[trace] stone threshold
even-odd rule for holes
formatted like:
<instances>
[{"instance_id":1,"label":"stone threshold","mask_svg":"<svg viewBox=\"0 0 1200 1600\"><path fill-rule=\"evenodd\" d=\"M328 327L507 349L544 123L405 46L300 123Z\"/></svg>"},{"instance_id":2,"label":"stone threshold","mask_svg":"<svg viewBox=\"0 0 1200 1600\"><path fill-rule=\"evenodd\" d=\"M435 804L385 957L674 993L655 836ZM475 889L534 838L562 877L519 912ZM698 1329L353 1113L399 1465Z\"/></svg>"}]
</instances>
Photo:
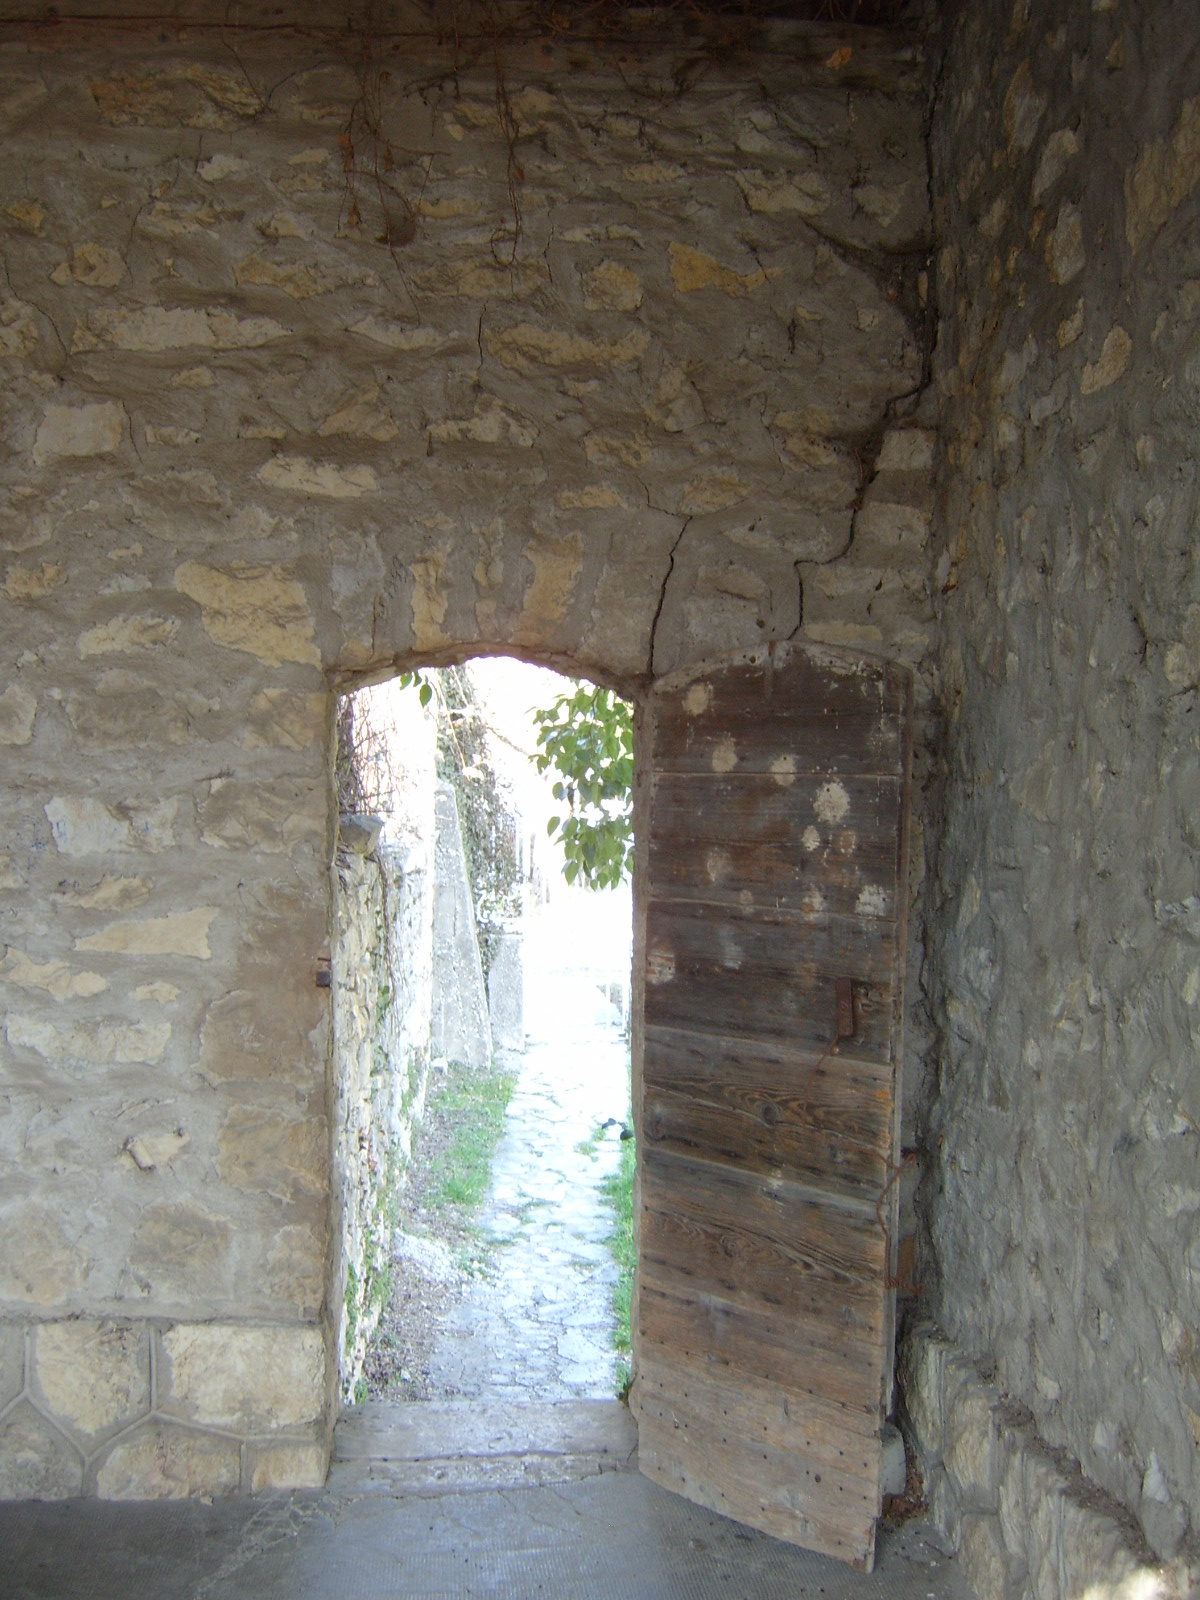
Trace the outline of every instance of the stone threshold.
<instances>
[{"instance_id":1,"label":"stone threshold","mask_svg":"<svg viewBox=\"0 0 1200 1600\"><path fill-rule=\"evenodd\" d=\"M533 1486L636 1468L637 1430L627 1407L615 1399L553 1401L405 1402L370 1401L343 1416L337 1425L328 1487L336 1493L356 1493L376 1488L386 1492L423 1493Z\"/></svg>"}]
</instances>

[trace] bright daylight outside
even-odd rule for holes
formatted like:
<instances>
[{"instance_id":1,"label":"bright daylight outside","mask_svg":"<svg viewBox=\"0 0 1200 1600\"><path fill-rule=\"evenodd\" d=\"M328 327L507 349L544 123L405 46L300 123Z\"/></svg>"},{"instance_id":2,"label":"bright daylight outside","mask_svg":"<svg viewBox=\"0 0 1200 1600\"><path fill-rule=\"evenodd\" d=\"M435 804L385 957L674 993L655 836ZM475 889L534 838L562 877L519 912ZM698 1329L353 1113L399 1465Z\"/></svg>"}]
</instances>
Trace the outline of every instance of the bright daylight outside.
<instances>
[{"instance_id":1,"label":"bright daylight outside","mask_svg":"<svg viewBox=\"0 0 1200 1600\"><path fill-rule=\"evenodd\" d=\"M332 955L343 1298L340 1347L342 1401L560 1401L620 1395L628 1379L634 1151L629 1106L632 708L607 690L510 659L489 659L411 674L342 699L338 727L337 931Z\"/></svg>"}]
</instances>

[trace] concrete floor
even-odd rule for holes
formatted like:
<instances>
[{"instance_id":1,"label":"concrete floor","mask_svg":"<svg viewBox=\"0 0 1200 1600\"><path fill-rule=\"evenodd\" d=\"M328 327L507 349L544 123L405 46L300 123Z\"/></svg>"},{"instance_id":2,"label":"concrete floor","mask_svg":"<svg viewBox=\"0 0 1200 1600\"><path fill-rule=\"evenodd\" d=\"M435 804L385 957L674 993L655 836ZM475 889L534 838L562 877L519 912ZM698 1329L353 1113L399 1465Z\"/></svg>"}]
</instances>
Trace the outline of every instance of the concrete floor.
<instances>
[{"instance_id":1,"label":"concrete floor","mask_svg":"<svg viewBox=\"0 0 1200 1600\"><path fill-rule=\"evenodd\" d=\"M579 1600L619 1595L624 1600L884 1600L971 1600L959 1574L918 1521L883 1531L875 1572L868 1577L746 1529L653 1486L636 1472L629 1413L612 1401L567 1407L494 1409L383 1405L364 1413L338 1445L338 1456L324 1491L257 1499L127 1505L86 1501L0 1505L0 1596L5 1600L338 1600L446 1600L485 1596Z\"/></svg>"}]
</instances>

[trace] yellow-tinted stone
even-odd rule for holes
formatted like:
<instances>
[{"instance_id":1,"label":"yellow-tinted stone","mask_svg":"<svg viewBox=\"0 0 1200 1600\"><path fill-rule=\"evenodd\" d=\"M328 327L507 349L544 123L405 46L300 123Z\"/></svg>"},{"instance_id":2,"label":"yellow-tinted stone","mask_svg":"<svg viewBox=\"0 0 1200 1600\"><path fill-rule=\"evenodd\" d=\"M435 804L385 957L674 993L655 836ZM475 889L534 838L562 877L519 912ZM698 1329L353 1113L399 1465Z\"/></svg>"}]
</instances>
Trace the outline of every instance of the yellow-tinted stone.
<instances>
[{"instance_id":1,"label":"yellow-tinted stone","mask_svg":"<svg viewBox=\"0 0 1200 1600\"><path fill-rule=\"evenodd\" d=\"M1158 231L1200 181L1200 95L1184 102L1169 139L1146 146L1125 178L1126 236L1131 249L1136 252L1150 235Z\"/></svg>"},{"instance_id":2,"label":"yellow-tinted stone","mask_svg":"<svg viewBox=\"0 0 1200 1600\"><path fill-rule=\"evenodd\" d=\"M687 245L672 243L670 247L671 274L676 287L681 293L690 293L712 288L734 297L746 295L763 286L768 281L762 268L744 276L722 265L713 258Z\"/></svg>"},{"instance_id":3,"label":"yellow-tinted stone","mask_svg":"<svg viewBox=\"0 0 1200 1600\"><path fill-rule=\"evenodd\" d=\"M189 561L175 570L176 588L200 605L203 626L215 643L253 655L273 667L288 661L318 665L320 657L313 639L314 623L302 586L279 566L261 567L237 563L224 570Z\"/></svg>"},{"instance_id":4,"label":"yellow-tinted stone","mask_svg":"<svg viewBox=\"0 0 1200 1600\"><path fill-rule=\"evenodd\" d=\"M145 1324L85 1321L68 1321L40 1325L34 1332L32 1374L34 1389L57 1423L92 1441L129 1423L149 1409L149 1343Z\"/></svg>"},{"instance_id":5,"label":"yellow-tinted stone","mask_svg":"<svg viewBox=\"0 0 1200 1600\"><path fill-rule=\"evenodd\" d=\"M186 912L171 913L165 916L117 923L75 940L75 948L82 951L105 952L133 955L182 955L207 960L212 956L207 933L217 913L217 907L198 907Z\"/></svg>"}]
</instances>

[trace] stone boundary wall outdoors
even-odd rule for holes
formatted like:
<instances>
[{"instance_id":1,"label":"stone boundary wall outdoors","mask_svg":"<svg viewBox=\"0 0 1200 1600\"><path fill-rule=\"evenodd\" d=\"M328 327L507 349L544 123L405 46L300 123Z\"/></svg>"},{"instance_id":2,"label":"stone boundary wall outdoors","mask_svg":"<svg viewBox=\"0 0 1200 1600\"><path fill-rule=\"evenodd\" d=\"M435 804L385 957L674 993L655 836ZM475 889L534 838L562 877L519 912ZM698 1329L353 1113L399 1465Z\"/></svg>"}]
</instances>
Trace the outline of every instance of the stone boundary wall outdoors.
<instances>
[{"instance_id":1,"label":"stone boundary wall outdoors","mask_svg":"<svg viewBox=\"0 0 1200 1600\"><path fill-rule=\"evenodd\" d=\"M359 819L341 818L332 872L334 929L331 950L333 1001L333 1120L334 1228L333 1300L337 1313L338 1390L342 1404L354 1400L368 1341L375 1328L391 1282L393 1237L399 1193L405 1181L414 1131L423 1111L430 1060L434 953L436 727L414 693L386 684L357 692L354 720L366 724L378 746L382 802L390 813L365 827Z\"/></svg>"},{"instance_id":2,"label":"stone boundary wall outdoors","mask_svg":"<svg viewBox=\"0 0 1200 1600\"><path fill-rule=\"evenodd\" d=\"M399 853L380 843L372 858L338 851L335 905L337 936L333 951L335 1100L334 1174L340 1218L341 1256L333 1281L340 1286L339 1387L342 1403L354 1400L367 1346L382 1311L391 1282L392 1244L397 1205L411 1153L413 1131L423 1112L430 1057L428 991L432 983L428 867L416 870L411 849L406 854L408 870L400 868ZM424 999L416 1019L402 1012L406 995Z\"/></svg>"}]
</instances>

